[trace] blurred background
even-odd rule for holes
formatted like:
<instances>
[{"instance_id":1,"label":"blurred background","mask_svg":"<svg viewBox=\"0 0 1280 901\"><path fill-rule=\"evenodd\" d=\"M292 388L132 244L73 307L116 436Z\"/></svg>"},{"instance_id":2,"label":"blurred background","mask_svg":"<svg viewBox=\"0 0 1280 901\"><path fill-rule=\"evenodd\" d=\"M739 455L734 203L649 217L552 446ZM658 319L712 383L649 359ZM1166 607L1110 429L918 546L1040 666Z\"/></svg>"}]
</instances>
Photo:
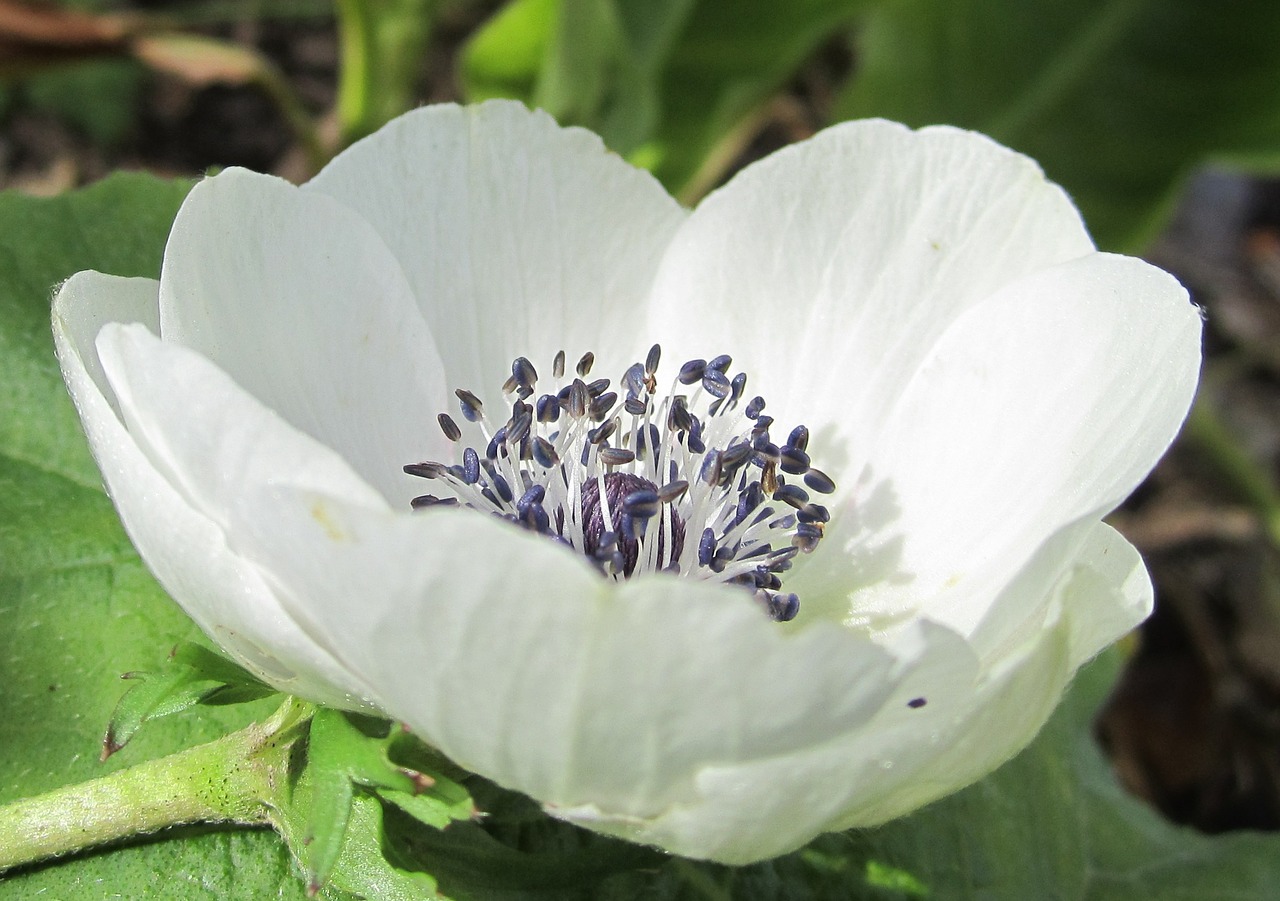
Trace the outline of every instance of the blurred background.
<instances>
[{"instance_id":1,"label":"blurred background","mask_svg":"<svg viewBox=\"0 0 1280 901\"><path fill-rule=\"evenodd\" d=\"M878 115L918 125L945 122L981 130L1034 158L1075 197L1100 248L1140 254L1178 275L1207 313L1207 358L1200 398L1176 449L1111 521L1144 552L1157 586L1158 612L1128 644L1129 665L1096 729L1123 783L1172 818L1208 831L1280 827L1280 263L1280 128L1280 2L1254 0L789 0L83 0L35 3L0 0L0 187L38 195L66 192L122 168L191 179L214 167L239 165L303 181L341 148L422 102L516 97L599 132L612 149L654 172L674 194L690 205L747 162L841 119Z\"/></svg>"}]
</instances>

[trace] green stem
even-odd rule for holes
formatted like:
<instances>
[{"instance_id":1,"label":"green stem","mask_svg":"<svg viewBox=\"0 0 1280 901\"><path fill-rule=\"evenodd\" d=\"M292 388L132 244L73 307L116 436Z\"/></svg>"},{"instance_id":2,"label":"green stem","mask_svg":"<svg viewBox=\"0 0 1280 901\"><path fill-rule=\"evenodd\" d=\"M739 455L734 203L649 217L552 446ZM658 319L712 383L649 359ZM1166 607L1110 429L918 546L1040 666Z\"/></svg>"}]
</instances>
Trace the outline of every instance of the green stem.
<instances>
[{"instance_id":1,"label":"green stem","mask_svg":"<svg viewBox=\"0 0 1280 901\"><path fill-rule=\"evenodd\" d=\"M270 720L205 744L94 779L0 806L0 871L174 826L198 822L258 825L270 823L275 800L286 791L290 749L313 710L310 705L290 698Z\"/></svg>"},{"instance_id":2,"label":"green stem","mask_svg":"<svg viewBox=\"0 0 1280 901\"><path fill-rule=\"evenodd\" d=\"M372 70L375 52L372 35L373 25L371 12L365 0L337 0L336 7L339 38L340 60L336 109L343 144L349 143L366 133L373 103L372 92L375 80Z\"/></svg>"},{"instance_id":3,"label":"green stem","mask_svg":"<svg viewBox=\"0 0 1280 901\"><path fill-rule=\"evenodd\" d=\"M677 199L686 206L694 206L723 178L725 173L751 142L768 120L770 102L766 101L759 104L746 114L717 140L707 151L697 169L676 192Z\"/></svg>"},{"instance_id":4,"label":"green stem","mask_svg":"<svg viewBox=\"0 0 1280 901\"><path fill-rule=\"evenodd\" d=\"M436 0L336 0L335 11L337 16L340 60L336 112L339 128L340 146L344 147L369 134L414 105L418 76L426 51Z\"/></svg>"},{"instance_id":5,"label":"green stem","mask_svg":"<svg viewBox=\"0 0 1280 901\"><path fill-rule=\"evenodd\" d=\"M264 66L257 79L259 85L274 101L298 140L305 156L309 175L318 172L332 155L325 147L314 120L285 77L272 66Z\"/></svg>"}]
</instances>

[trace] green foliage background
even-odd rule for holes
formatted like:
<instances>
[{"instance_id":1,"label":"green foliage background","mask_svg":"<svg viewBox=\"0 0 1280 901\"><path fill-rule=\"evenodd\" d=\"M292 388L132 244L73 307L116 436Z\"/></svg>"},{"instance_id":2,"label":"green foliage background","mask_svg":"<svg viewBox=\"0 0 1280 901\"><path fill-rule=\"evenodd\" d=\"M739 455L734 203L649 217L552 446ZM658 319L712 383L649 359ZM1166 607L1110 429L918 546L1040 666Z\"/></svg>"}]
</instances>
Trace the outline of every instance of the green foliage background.
<instances>
[{"instance_id":1,"label":"green foliage background","mask_svg":"<svg viewBox=\"0 0 1280 901\"><path fill-rule=\"evenodd\" d=\"M1227 4L1180 0L793 0L784 4L765 0L515 0L472 39L461 68L470 97L514 96L599 132L611 147L653 170L679 196L692 201L709 189L749 138L772 97L817 50L834 42L852 48L854 72L833 99L828 119L883 116L915 126L945 123L976 129L1034 157L1076 199L1101 248L1139 250L1159 225L1181 180L1207 158L1274 170L1280 160L1280 5L1268 0L1236 0Z\"/></svg>"}]
</instances>

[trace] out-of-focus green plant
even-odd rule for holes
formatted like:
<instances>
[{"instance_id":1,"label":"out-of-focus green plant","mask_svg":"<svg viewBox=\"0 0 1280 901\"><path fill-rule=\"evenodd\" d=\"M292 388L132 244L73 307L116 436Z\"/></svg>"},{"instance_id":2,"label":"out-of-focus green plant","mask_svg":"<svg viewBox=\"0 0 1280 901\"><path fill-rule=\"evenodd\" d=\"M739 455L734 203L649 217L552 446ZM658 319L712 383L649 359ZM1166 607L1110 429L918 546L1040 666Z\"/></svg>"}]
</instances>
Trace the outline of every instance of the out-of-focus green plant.
<instances>
[{"instance_id":1,"label":"out-of-focus green plant","mask_svg":"<svg viewBox=\"0 0 1280 901\"><path fill-rule=\"evenodd\" d=\"M337 108L340 146L345 146L372 132L416 103L419 76L430 32L431 19L437 0L337 0L335 7L339 23L340 63Z\"/></svg>"},{"instance_id":2,"label":"out-of-focus green plant","mask_svg":"<svg viewBox=\"0 0 1280 901\"><path fill-rule=\"evenodd\" d=\"M702 0L513 0L470 40L461 62L463 86L469 101L498 96L514 97L548 110L563 122L582 124L601 134L608 145L636 163L651 168L675 195L692 202L714 184L751 138L769 100L822 43L848 23L869 4L863 0L737 0L731 3Z\"/></svg>"},{"instance_id":3,"label":"out-of-focus green plant","mask_svg":"<svg viewBox=\"0 0 1280 901\"><path fill-rule=\"evenodd\" d=\"M98 59L45 72L24 82L20 94L24 105L53 114L103 147L117 147L132 125L135 115L136 103L141 91L144 69L134 61L125 59Z\"/></svg>"},{"instance_id":4,"label":"out-of-focus green plant","mask_svg":"<svg viewBox=\"0 0 1280 901\"><path fill-rule=\"evenodd\" d=\"M803 0L784 4L754 0L512 0L470 41L460 66L467 97L514 96L602 134L609 146L650 169L677 195L692 202L718 181L757 130L768 102L826 41L852 42L854 66L829 118L883 116L916 125L945 122L981 130L1037 159L1075 197L1101 247L1132 250L1147 241L1162 221L1174 189L1187 172L1208 157L1264 169L1280 167L1280 5L1268 0L1244 0L1224 5L1185 0L1158 3L1147 0L961 0Z\"/></svg>"},{"instance_id":5,"label":"out-of-focus green plant","mask_svg":"<svg viewBox=\"0 0 1280 901\"><path fill-rule=\"evenodd\" d=\"M963 0L941 3L930 0L904 0L878 7L859 32L860 64L836 110L840 118L881 115L915 125L946 122L980 130L1038 160L1050 177L1071 192L1100 246L1130 251L1146 244L1164 220L1176 187L1192 168L1208 158L1223 158L1274 171L1280 161L1280 5L1270 0L1239 0L1225 4L1183 0Z\"/></svg>"}]
</instances>

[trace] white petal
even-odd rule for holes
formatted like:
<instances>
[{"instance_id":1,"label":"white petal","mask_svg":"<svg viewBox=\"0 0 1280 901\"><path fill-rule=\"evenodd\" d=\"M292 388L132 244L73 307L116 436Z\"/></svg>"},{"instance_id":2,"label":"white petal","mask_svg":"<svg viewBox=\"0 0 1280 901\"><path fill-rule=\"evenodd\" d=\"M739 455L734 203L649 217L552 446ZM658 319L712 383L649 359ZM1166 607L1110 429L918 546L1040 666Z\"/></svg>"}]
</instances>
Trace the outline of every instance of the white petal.
<instances>
[{"instance_id":1,"label":"white petal","mask_svg":"<svg viewBox=\"0 0 1280 901\"><path fill-rule=\"evenodd\" d=\"M338 451L390 500L406 503L418 486L400 470L405 463L438 458L449 451L433 415L448 406L448 394L436 348L397 262L368 224L331 198L298 189L279 179L233 168L197 184L181 208L167 246L161 280L161 334L165 340L190 347L211 360L241 386L296 427Z\"/></svg>"},{"instance_id":2,"label":"white petal","mask_svg":"<svg viewBox=\"0 0 1280 901\"><path fill-rule=\"evenodd\" d=\"M855 512L866 496L873 532L860 536L856 514L833 528L827 540L848 556L829 553L796 582L802 586L819 577L850 587L844 609L853 622L880 629L919 612L968 634L1000 589L1051 536L1073 522L1100 518L1131 492L1168 447L1186 415L1198 377L1201 319L1179 284L1167 274L1133 258L1094 254L1038 273L1004 289L957 320L931 351L878 440L852 505ZM879 579L869 586L858 571L863 541L875 541L871 554L893 547L892 558L881 557Z\"/></svg>"},{"instance_id":3,"label":"white petal","mask_svg":"<svg viewBox=\"0 0 1280 901\"><path fill-rule=\"evenodd\" d=\"M624 366L665 336L644 334L644 304L661 252L685 214L654 179L606 150L598 137L580 128L559 128L549 116L506 100L471 107L431 106L406 114L344 152L305 187L338 198L371 222L400 261L440 347L453 387L467 387L484 397L507 376L512 359L525 354L542 370L562 348L574 359L588 350Z\"/></svg>"},{"instance_id":4,"label":"white petal","mask_svg":"<svg viewBox=\"0 0 1280 901\"><path fill-rule=\"evenodd\" d=\"M1079 667L1145 620L1153 611L1154 591L1144 563L1138 552L1126 539L1105 523L1092 523L1076 559L1086 561L1086 565L1076 564L1065 574L1072 580L1061 595L1062 613L1070 629L1068 650L1073 666Z\"/></svg>"},{"instance_id":5,"label":"white petal","mask_svg":"<svg viewBox=\"0 0 1280 901\"><path fill-rule=\"evenodd\" d=\"M1037 642L1051 623L1067 619L1070 630L1068 657L1074 669L1145 620L1152 610L1153 590L1144 565L1136 549L1104 522L1082 521L1066 527L1046 541L1017 576L993 598L978 622L969 628L971 645L990 664L1018 655L1021 647ZM1070 593L1045 593L1044 586L1070 584ZM1064 596L1071 606L1063 608Z\"/></svg>"},{"instance_id":6,"label":"white petal","mask_svg":"<svg viewBox=\"0 0 1280 901\"><path fill-rule=\"evenodd\" d=\"M291 425L242 389L229 376L194 350L161 340L139 324L108 323L95 341L102 364L119 403L124 421L136 443L176 489L227 530L233 543L243 540L232 529L232 512L259 483L288 484L325 490L359 503L388 509L380 494L358 476L341 456Z\"/></svg>"},{"instance_id":7,"label":"white petal","mask_svg":"<svg viewBox=\"0 0 1280 901\"><path fill-rule=\"evenodd\" d=\"M296 627L255 568L229 549L223 531L161 475L119 420L117 404L94 346L94 338L106 322L135 322L154 329L158 321L158 283L147 279L124 279L84 271L66 281L54 301L53 326L60 365L110 493L131 539L157 578L210 637L238 661L279 688L339 707L372 708L372 693Z\"/></svg>"},{"instance_id":8,"label":"white petal","mask_svg":"<svg viewBox=\"0 0 1280 901\"><path fill-rule=\"evenodd\" d=\"M901 635L894 650L900 662L890 674L879 704L860 720L820 741L771 755L736 761L708 760L684 798L653 817L639 817L598 804L548 811L564 819L639 842L655 844L679 854L737 864L747 863L793 850L863 806L873 807L892 786L901 784L939 755L939 737L969 711L978 677L978 662L957 635L924 621L908 634ZM922 788L923 803L942 792L935 787L931 794ZM925 707L912 707L910 702L925 697Z\"/></svg>"},{"instance_id":9,"label":"white petal","mask_svg":"<svg viewBox=\"0 0 1280 901\"><path fill-rule=\"evenodd\" d=\"M1049 717L1077 666L1139 617L1150 603L1150 589L1138 555L1105 526L1095 523L1068 554L1048 555L1007 589L1001 604L1029 606L1045 611L1035 633L1021 643L1009 642L1003 656L981 668L951 630L920 620L893 641L924 644L924 653L898 653L907 663L897 675L897 683L875 714L851 730L788 755L726 767L712 765L699 775L691 797L654 818L631 817L592 806L551 812L587 826L692 856L742 864L792 850L822 831L877 825L916 809L987 774L1026 745ZM927 703L911 708L906 702L921 696ZM1106 625L1094 618L1102 611Z\"/></svg>"},{"instance_id":10,"label":"white petal","mask_svg":"<svg viewBox=\"0 0 1280 901\"><path fill-rule=\"evenodd\" d=\"M1076 211L1060 189L1046 181L1035 163L977 134L941 126L914 132L891 122L869 120L837 125L748 167L698 207L677 234L655 281L651 322L681 358L729 353L750 376L748 391L763 394L782 428L802 421L814 431L815 466L852 478L900 393L940 335L964 310L1026 273L1090 252L1093 248Z\"/></svg>"},{"instance_id":11,"label":"white petal","mask_svg":"<svg viewBox=\"0 0 1280 901\"><path fill-rule=\"evenodd\" d=\"M290 586L296 615L313 617L314 631L342 635L348 663L381 689L388 710L464 766L561 808L592 804L626 818L649 818L699 801L708 770L790 760L883 716L877 754L917 743L903 710L923 721L957 707L974 681L978 663L958 637L936 627L918 641L901 640L890 650L827 623L789 632L768 621L743 592L654 576L615 586L603 580L570 551L487 518L441 510L410 518L382 514L305 492L274 491L271 502L253 505L272 514L243 524L282 585ZM740 785L727 813L736 823L763 801ZM808 819L787 828L788 841L818 832L823 820ZM919 694L936 698L938 713L911 710L905 703ZM808 798L828 790L816 781L801 788ZM323 506L325 527L307 512ZM351 613L352 596L360 596L358 616Z\"/></svg>"}]
</instances>

